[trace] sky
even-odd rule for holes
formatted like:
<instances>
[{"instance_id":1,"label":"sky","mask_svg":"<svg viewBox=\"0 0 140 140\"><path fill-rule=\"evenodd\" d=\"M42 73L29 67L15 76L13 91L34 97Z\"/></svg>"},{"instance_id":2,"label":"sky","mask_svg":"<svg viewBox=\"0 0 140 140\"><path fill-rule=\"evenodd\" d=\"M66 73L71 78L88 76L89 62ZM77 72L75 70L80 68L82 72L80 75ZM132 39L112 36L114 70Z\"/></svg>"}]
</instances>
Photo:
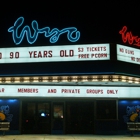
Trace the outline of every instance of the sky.
<instances>
[{"instance_id":1,"label":"sky","mask_svg":"<svg viewBox=\"0 0 140 140\"><path fill-rule=\"evenodd\" d=\"M95 0L90 2L80 1L59 1L46 1L42 2L40 1L36 3L35 2L31 3L24 2L24 1L4 3L5 4L1 6L6 8L4 11L1 7L0 12L1 23L0 30L1 34L0 35L0 43L1 43L0 47L10 47L17 46L13 41L12 33L8 33L8 28L14 25L14 22L20 17L24 17L24 22L22 26L19 31L19 34L25 25L29 25L31 28L31 32L33 32L31 25L32 21L35 20L37 21L40 28L46 27L50 27L50 29L57 28L61 30L68 27L76 27L79 32L80 30L80 39L76 42L69 42L65 35L62 36L57 43L51 44L48 39L47 39L42 35L39 36L37 41L33 44L28 43L25 37L22 43L18 45L19 46L29 46L35 45L33 46L44 45L58 45L65 44L69 45L74 44L84 44L107 43L105 42L114 43L123 43L121 36L119 33L123 26L127 26L129 31L130 31L135 35L140 36L140 15L139 4L137 0L117 1L105 1Z\"/></svg>"},{"instance_id":2,"label":"sky","mask_svg":"<svg viewBox=\"0 0 140 140\"><path fill-rule=\"evenodd\" d=\"M122 36L119 33L120 30L122 30L123 26L127 26L129 32L131 31L134 36L140 37L140 5L138 0L112 0L114 1L109 0L103 1L105 0L83 1L76 0L74 1L70 0L65 1L55 0L51 1L47 0L42 2L43 1L36 1L30 2L19 0L21 1L3 1L0 10L0 48L24 47L37 46L65 45L88 44L111 43L129 45L137 49L137 47L133 45L134 44L130 45L127 41L125 44L122 40ZM60 30L64 29L68 27L75 27L80 33L80 38L75 42L70 42L67 37L67 34L62 34L59 39L56 43L50 43L49 38L44 37L44 34L40 34L34 44L29 44L26 37L24 36L23 40L19 45L15 44L11 32L7 32L9 28L14 25L15 21L20 17L24 17L24 22L22 26L18 29L18 34L19 36L23 28L27 25L30 27L32 35L34 31L31 25L32 21L35 20L37 21L39 28L50 27L51 30L55 28ZM31 73L38 73L40 67L43 72L52 72L56 70L62 72L61 70L69 72L73 68L77 68L77 71L81 71L78 69L83 68L80 70L91 70L91 67L87 67L91 64L85 62L82 68L83 62L78 62L78 66L76 62L72 67L67 63L64 69L63 64L59 67L59 63L52 63L48 69L48 63L44 67L44 63L38 65L34 64L26 66L25 64L20 64L21 66L15 64L11 64L10 73L18 74L26 72ZM2 66L1 73L9 73L9 65L3 64ZM107 67L103 66L105 68L105 72ZM101 68L99 67L100 70L104 70ZM98 66L97 69L98 72Z\"/></svg>"}]
</instances>

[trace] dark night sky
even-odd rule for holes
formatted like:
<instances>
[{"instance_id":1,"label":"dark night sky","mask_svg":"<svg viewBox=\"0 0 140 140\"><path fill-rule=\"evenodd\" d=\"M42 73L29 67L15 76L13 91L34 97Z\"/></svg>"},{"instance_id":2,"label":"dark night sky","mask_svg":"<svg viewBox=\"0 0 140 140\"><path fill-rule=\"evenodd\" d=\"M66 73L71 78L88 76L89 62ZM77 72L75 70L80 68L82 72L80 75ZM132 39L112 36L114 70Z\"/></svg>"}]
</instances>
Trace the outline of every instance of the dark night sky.
<instances>
[{"instance_id":1,"label":"dark night sky","mask_svg":"<svg viewBox=\"0 0 140 140\"><path fill-rule=\"evenodd\" d=\"M70 43L65 36L61 37L57 43L53 45L68 44L82 44L89 43L87 44L96 43L104 43L108 42L117 43L122 43L121 35L118 33L124 25L128 26L128 30L134 34L140 36L140 15L139 4L137 0L117 1L106 1L102 2L98 0L99 1L85 2L86 1L75 2L69 1L63 2L59 1L51 1L53 2L46 1L43 3L39 2L35 3L27 3L21 1L16 3L12 1L12 2L1 5L0 7L5 7L5 10L1 9L0 10L1 21L0 32L1 30L0 37L0 41L1 47L11 47L16 46L12 39L12 34L7 32L8 28L13 25L17 18L21 17L22 15L25 19L23 27L26 25L31 25L32 20L36 20L38 22L40 29L47 26L51 28L51 29L56 28L61 29L72 26L76 27L81 33L81 37L79 41L75 43ZM52 45L49 41L49 40L40 35L38 39L34 45ZM22 46L29 46L25 38L21 45Z\"/></svg>"},{"instance_id":2,"label":"dark night sky","mask_svg":"<svg viewBox=\"0 0 140 140\"><path fill-rule=\"evenodd\" d=\"M51 1L47 0L42 3L41 0L37 2L35 1L28 3L25 1L9 1L4 1L0 9L0 47L18 47L39 46L62 45L84 44L107 43L116 43L123 44L122 38L119 32L125 24L128 28L128 31L132 31L133 35L140 37L140 9L139 5L138 0L124 0L104 1L96 0L88 2L89 1L82 1L76 0L79 2L73 1L65 1L55 0ZM39 28L50 27L50 29L57 28L61 30L68 27L76 27L81 34L80 39L76 42L73 43L68 40L65 34L60 37L57 43L53 44L49 43L49 38L45 38L43 34L39 34L37 41L32 45L28 43L25 36L23 42L19 45L15 45L12 38L12 33L8 33L8 28L14 25L14 22L22 15L25 19L24 23L20 29L22 30L25 25L31 26L32 21L35 20L38 22ZM65 68L62 62L61 67L59 63L43 63L36 65L35 63L31 64L7 64L9 65L3 64L1 65L2 67L0 71L1 74L14 74L18 75L24 74L53 73L61 73L65 72L69 73L76 72L91 72L95 71L95 73L100 70L105 72L111 70L113 71L113 67L112 69L101 64L101 69L98 65L95 70L93 63L82 62L69 63L65 63ZM126 68L124 64L124 67L121 66L122 70ZM31 31L33 34L33 30L31 27ZM134 70L140 68L135 68ZM128 45L128 43L125 44Z\"/></svg>"}]
</instances>

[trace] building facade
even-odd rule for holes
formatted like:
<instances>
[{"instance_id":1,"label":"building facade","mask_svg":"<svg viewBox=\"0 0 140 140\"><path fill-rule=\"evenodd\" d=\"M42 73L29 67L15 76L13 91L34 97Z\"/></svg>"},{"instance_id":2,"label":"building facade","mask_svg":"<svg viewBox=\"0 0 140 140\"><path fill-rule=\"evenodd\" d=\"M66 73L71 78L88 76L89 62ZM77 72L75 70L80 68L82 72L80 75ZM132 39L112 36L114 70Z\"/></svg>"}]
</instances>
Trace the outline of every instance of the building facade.
<instances>
[{"instance_id":1,"label":"building facade","mask_svg":"<svg viewBox=\"0 0 140 140\"><path fill-rule=\"evenodd\" d=\"M9 134L67 134L123 134L127 133L127 127L126 123L130 121L134 122L140 120L140 98L139 94L140 88L140 72L139 65L140 61L139 54L140 50L132 47L116 44L104 43L106 44L93 44L71 45L47 46L24 47L0 48L1 63L0 76L0 98L1 96L0 105L0 115L1 121L6 121L10 122L10 129Z\"/></svg>"}]
</instances>

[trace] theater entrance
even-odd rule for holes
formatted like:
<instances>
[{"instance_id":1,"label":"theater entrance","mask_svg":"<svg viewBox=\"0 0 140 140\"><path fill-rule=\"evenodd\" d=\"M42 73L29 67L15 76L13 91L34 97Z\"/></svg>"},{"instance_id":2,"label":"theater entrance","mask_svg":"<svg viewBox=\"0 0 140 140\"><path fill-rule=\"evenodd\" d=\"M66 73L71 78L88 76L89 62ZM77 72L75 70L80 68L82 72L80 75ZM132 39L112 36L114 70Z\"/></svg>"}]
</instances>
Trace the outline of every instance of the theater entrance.
<instances>
[{"instance_id":1,"label":"theater entrance","mask_svg":"<svg viewBox=\"0 0 140 140\"><path fill-rule=\"evenodd\" d=\"M50 118L51 120L51 104L48 102L31 102L23 101L22 104L22 134L50 134L51 132L51 123Z\"/></svg>"},{"instance_id":2,"label":"theater entrance","mask_svg":"<svg viewBox=\"0 0 140 140\"><path fill-rule=\"evenodd\" d=\"M53 111L52 116L52 123L51 134L65 134L65 126L64 128L65 124L65 117L64 112L65 112L64 108L64 104L66 103L62 102L53 102L52 105L52 113Z\"/></svg>"},{"instance_id":3,"label":"theater entrance","mask_svg":"<svg viewBox=\"0 0 140 140\"><path fill-rule=\"evenodd\" d=\"M78 102L67 102L66 105L66 134L94 134L94 102L84 102L80 101L82 102L76 101Z\"/></svg>"},{"instance_id":4,"label":"theater entrance","mask_svg":"<svg viewBox=\"0 0 140 140\"><path fill-rule=\"evenodd\" d=\"M21 133L24 134L94 134L94 101L71 101L64 100L58 101L57 99L54 101L22 101L22 114L21 123L22 121L21 129Z\"/></svg>"}]
</instances>

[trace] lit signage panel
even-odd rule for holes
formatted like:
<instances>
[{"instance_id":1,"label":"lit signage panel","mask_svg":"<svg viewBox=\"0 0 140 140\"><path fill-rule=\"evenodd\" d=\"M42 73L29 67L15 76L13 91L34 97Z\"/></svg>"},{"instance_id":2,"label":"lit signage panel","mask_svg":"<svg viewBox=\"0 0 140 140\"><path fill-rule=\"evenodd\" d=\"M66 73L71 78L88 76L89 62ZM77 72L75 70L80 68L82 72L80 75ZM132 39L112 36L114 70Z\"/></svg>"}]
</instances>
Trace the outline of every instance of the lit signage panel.
<instances>
[{"instance_id":1,"label":"lit signage panel","mask_svg":"<svg viewBox=\"0 0 140 140\"><path fill-rule=\"evenodd\" d=\"M127 46L121 45L117 45L117 60L123 61L131 63L140 64L140 50L138 49L132 48Z\"/></svg>"},{"instance_id":2,"label":"lit signage panel","mask_svg":"<svg viewBox=\"0 0 140 140\"><path fill-rule=\"evenodd\" d=\"M132 98L139 97L139 95L140 87L110 87L98 86L100 87L94 86L96 87L92 86L39 86L21 85L0 85L0 97L99 97L99 98L103 97L112 98Z\"/></svg>"},{"instance_id":3,"label":"lit signage panel","mask_svg":"<svg viewBox=\"0 0 140 140\"><path fill-rule=\"evenodd\" d=\"M53 46L46 46L28 47L24 47L16 48L18 47L12 48L0 48L0 63L19 63L38 62L51 62L70 61L80 61L99 60L109 60L110 58L110 45L108 44L88 44L86 45L71 45Z\"/></svg>"}]
</instances>

